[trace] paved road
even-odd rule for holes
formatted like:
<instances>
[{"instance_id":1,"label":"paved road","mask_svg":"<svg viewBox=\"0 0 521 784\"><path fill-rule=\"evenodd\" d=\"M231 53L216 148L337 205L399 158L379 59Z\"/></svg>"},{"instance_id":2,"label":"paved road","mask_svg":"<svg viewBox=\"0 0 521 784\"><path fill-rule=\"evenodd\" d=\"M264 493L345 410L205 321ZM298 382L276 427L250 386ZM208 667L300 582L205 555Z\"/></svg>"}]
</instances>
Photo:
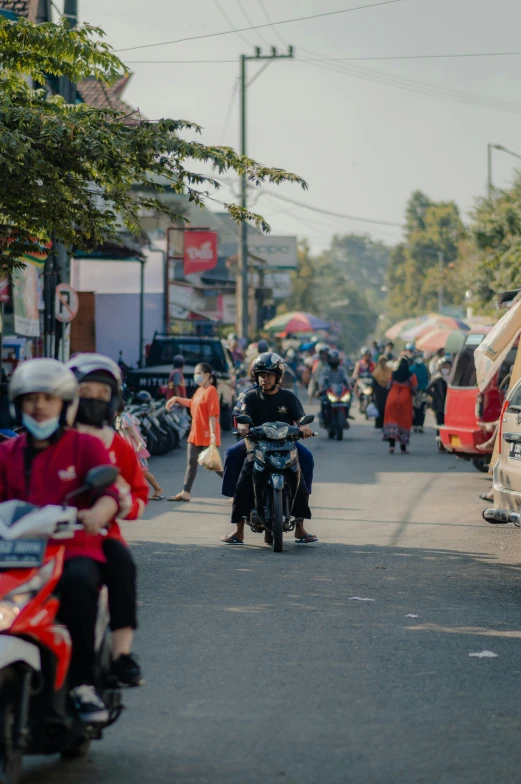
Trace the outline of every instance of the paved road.
<instances>
[{"instance_id":1,"label":"paved road","mask_svg":"<svg viewBox=\"0 0 521 784\"><path fill-rule=\"evenodd\" d=\"M312 444L316 460L312 530L320 535L320 544L303 548L289 542L284 553L276 556L252 533L244 547L225 547L218 539L228 528L230 506L220 496L217 477L199 475L192 504L150 504L145 520L126 527L141 572L141 626L136 645L146 670L147 686L127 694L128 711L101 744L94 744L90 760L71 763L38 759L30 764L23 783L140 784L144 781L183 784L314 784L319 781L329 784L475 784L521 780L521 698L519 686L521 532L483 523L478 495L488 480L466 464L435 452L432 433L415 437L410 456L390 455L371 426L356 423L346 443L328 443L323 436ZM152 462L152 468L170 492L179 490L185 461L179 453ZM495 659L468 656L485 650L498 654Z\"/></svg>"}]
</instances>

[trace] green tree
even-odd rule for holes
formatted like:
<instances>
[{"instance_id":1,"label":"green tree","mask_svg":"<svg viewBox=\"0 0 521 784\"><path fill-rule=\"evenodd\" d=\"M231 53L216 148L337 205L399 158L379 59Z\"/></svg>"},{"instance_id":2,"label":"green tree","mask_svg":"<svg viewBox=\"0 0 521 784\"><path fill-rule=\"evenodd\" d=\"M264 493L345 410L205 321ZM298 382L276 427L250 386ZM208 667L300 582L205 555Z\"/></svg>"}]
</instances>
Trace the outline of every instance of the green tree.
<instances>
[{"instance_id":1,"label":"green tree","mask_svg":"<svg viewBox=\"0 0 521 784\"><path fill-rule=\"evenodd\" d=\"M300 310L306 312L316 313L318 308L317 295L316 263L311 255L309 245L307 241L303 239L298 246L297 269L292 274L292 292L286 304L286 311Z\"/></svg>"},{"instance_id":2,"label":"green tree","mask_svg":"<svg viewBox=\"0 0 521 784\"><path fill-rule=\"evenodd\" d=\"M333 264L345 273L349 280L360 292L364 294L374 311L380 312L384 309L386 297L386 278L390 255L390 248L383 243L374 240L368 235L349 234L340 236L334 236L327 254Z\"/></svg>"},{"instance_id":3,"label":"green tree","mask_svg":"<svg viewBox=\"0 0 521 784\"><path fill-rule=\"evenodd\" d=\"M35 25L22 18L14 22L0 16L0 262L4 269L16 266L21 255L54 237L68 246L88 249L116 236L122 225L134 233L139 233L138 216L141 209L151 209L178 218L157 196L166 188L157 182L159 177L166 177L170 189L201 205L220 184L187 167L210 163L219 173L234 171L254 183L291 181L306 186L302 179L281 169L267 167L237 153L230 147L208 146L184 139L181 133L202 130L194 123L183 120L163 119L156 122L141 121L127 126L118 112L108 109L97 109L84 104L67 104L62 97L52 93L49 77L68 77L74 84L91 75L108 85L129 71L102 39L102 29L86 25L72 29L65 23ZM224 204L236 221L248 219L265 230L269 229L262 216L244 211L235 204ZM130 189L135 185L155 193L142 195Z\"/></svg>"},{"instance_id":4,"label":"green tree","mask_svg":"<svg viewBox=\"0 0 521 784\"><path fill-rule=\"evenodd\" d=\"M438 292L441 284L443 288L443 301L445 306L461 307L464 299L465 288L458 270L459 247L466 234L455 202L433 202L418 190L411 196L406 209L406 241L392 252L388 273L389 303L388 316L391 321L438 310ZM443 257L443 270L439 264L439 251Z\"/></svg>"},{"instance_id":5,"label":"green tree","mask_svg":"<svg viewBox=\"0 0 521 784\"><path fill-rule=\"evenodd\" d=\"M496 190L492 199L480 199L474 211L471 230L475 245L477 261L471 286L476 302L481 305L490 305L496 293L521 286L521 175L518 175L511 189L502 191Z\"/></svg>"}]
</instances>

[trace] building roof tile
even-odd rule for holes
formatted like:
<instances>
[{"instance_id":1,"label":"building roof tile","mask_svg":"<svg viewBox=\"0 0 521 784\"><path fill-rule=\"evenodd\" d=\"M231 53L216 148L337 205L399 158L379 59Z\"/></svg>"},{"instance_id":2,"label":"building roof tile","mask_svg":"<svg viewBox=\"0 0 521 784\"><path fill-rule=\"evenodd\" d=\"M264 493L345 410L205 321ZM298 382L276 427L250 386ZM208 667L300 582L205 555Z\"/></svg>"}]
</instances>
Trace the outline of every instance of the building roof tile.
<instances>
[{"instance_id":1,"label":"building roof tile","mask_svg":"<svg viewBox=\"0 0 521 784\"><path fill-rule=\"evenodd\" d=\"M115 84L108 86L100 82L94 77L90 77L84 80L77 85L77 90L82 100L87 104L97 109L107 108L115 110L119 112L123 115L131 115L125 118L124 124L131 125L136 125L143 119L139 112L122 100L121 96L131 76L126 76L118 80Z\"/></svg>"}]
</instances>

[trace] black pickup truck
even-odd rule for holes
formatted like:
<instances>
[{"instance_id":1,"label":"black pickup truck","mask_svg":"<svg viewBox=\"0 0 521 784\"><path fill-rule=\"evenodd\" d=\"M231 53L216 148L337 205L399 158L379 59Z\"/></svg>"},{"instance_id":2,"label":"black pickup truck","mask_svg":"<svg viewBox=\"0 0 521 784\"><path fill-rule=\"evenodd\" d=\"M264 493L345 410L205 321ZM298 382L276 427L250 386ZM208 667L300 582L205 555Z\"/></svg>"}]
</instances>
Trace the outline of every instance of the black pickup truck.
<instances>
[{"instance_id":1,"label":"black pickup truck","mask_svg":"<svg viewBox=\"0 0 521 784\"><path fill-rule=\"evenodd\" d=\"M148 391L155 397L161 397L160 388L166 386L173 367L173 358L177 355L183 355L185 359L184 374L189 398L194 394L196 387L193 376L196 365L202 361L211 364L217 378L221 409L221 426L223 430L231 430L233 423L232 413L236 398L236 375L232 357L224 343L216 337L178 336L155 333L144 368L128 370L126 382L129 389L137 391L143 389Z\"/></svg>"}]
</instances>

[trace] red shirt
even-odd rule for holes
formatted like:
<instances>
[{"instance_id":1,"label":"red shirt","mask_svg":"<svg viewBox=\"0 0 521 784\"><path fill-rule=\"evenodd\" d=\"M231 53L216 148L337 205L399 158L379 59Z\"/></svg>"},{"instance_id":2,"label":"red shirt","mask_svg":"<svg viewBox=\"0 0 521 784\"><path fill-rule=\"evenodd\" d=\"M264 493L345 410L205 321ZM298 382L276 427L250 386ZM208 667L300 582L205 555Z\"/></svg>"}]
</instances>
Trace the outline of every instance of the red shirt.
<instances>
[{"instance_id":1,"label":"red shirt","mask_svg":"<svg viewBox=\"0 0 521 784\"><path fill-rule=\"evenodd\" d=\"M190 401L190 409L192 421L188 442L198 446L210 446L210 416L216 417L215 429L216 441L216 446L220 446L220 428L219 419L220 409L219 396L216 388L212 385L206 388L199 387Z\"/></svg>"},{"instance_id":2,"label":"red shirt","mask_svg":"<svg viewBox=\"0 0 521 784\"><path fill-rule=\"evenodd\" d=\"M39 452L34 452L29 474L26 478L25 455L27 444L27 435L23 435L0 444L0 501L23 500L39 506L50 504L63 504L68 493L82 486L87 472L95 466L111 464L109 454L99 439L83 433L67 429L58 440ZM83 531L78 531L71 540L65 540L65 557L84 556L103 562L105 561L102 549L103 536L99 535L90 535ZM87 493L71 500L71 505L79 509L91 508L93 501L92 494ZM119 493L116 485L112 485L101 494L113 497L119 504Z\"/></svg>"},{"instance_id":3,"label":"red shirt","mask_svg":"<svg viewBox=\"0 0 521 784\"><path fill-rule=\"evenodd\" d=\"M123 437L114 432L114 437L108 451L111 463L120 469L120 474L130 487L132 506L130 511L124 519L134 520L139 518L148 501L148 485L144 477L143 472L133 448ZM110 526L108 536L124 542L119 526L115 519Z\"/></svg>"}]
</instances>

